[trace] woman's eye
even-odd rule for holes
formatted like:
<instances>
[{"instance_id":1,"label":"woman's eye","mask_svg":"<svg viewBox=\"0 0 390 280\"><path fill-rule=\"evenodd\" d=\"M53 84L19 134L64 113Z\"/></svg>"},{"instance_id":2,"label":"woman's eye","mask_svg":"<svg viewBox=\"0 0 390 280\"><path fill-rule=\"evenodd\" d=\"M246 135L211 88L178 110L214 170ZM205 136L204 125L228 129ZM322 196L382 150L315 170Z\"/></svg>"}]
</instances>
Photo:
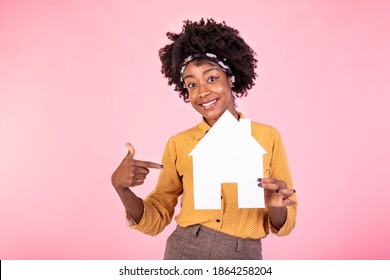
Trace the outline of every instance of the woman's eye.
<instances>
[{"instance_id":1,"label":"woman's eye","mask_svg":"<svg viewBox=\"0 0 390 280\"><path fill-rule=\"evenodd\" d=\"M193 83L189 83L189 85L188 83L186 87L190 89L194 88L195 86L195 84Z\"/></svg>"},{"instance_id":2,"label":"woman's eye","mask_svg":"<svg viewBox=\"0 0 390 280\"><path fill-rule=\"evenodd\" d=\"M208 82L214 82L220 77L212 76L210 78L209 76Z\"/></svg>"}]
</instances>

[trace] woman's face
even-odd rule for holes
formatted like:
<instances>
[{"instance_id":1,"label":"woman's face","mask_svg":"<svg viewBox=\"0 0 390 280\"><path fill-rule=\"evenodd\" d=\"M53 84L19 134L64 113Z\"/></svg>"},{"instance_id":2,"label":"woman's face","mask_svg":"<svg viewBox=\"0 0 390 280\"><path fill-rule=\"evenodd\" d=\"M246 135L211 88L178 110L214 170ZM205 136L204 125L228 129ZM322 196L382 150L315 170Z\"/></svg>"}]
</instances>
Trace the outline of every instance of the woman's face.
<instances>
[{"instance_id":1,"label":"woman's face","mask_svg":"<svg viewBox=\"0 0 390 280\"><path fill-rule=\"evenodd\" d=\"M239 117L234 105L234 99L232 95L232 83L220 66L210 61L202 61L196 63L190 62L186 67L183 73L183 79L189 94L189 99L194 109L202 115L210 126L213 126L218 119L227 109L237 118Z\"/></svg>"}]
</instances>

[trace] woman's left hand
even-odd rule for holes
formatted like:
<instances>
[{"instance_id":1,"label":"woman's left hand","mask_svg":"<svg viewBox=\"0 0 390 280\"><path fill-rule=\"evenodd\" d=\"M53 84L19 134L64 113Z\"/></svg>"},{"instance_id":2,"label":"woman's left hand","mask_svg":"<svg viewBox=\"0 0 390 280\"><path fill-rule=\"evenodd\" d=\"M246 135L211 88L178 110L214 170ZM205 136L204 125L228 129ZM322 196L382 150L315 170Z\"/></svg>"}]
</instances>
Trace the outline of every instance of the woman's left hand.
<instances>
[{"instance_id":1,"label":"woman's left hand","mask_svg":"<svg viewBox=\"0 0 390 280\"><path fill-rule=\"evenodd\" d=\"M271 178L260 178L258 186L263 188L264 190L265 203L266 207L281 207L293 205L295 202L289 198L295 193L295 189L289 189L285 181Z\"/></svg>"}]
</instances>

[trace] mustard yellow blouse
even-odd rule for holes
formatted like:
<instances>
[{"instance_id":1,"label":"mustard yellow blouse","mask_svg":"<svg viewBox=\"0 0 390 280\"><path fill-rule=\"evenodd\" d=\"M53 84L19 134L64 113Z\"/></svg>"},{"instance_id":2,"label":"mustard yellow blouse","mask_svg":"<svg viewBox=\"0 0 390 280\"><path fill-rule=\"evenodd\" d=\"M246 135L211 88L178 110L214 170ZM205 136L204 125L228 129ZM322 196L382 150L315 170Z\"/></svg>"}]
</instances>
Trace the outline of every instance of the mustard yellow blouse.
<instances>
[{"instance_id":1,"label":"mustard yellow blouse","mask_svg":"<svg viewBox=\"0 0 390 280\"><path fill-rule=\"evenodd\" d=\"M271 231L280 236L288 235L294 227L296 218L297 204L287 207L287 218L282 228L278 231L272 228L269 218L269 212L267 208L238 208L237 191L237 183L222 183L221 209L215 210L194 210L192 157L188 155L211 127L204 120L196 126L171 137L167 144L162 159L163 169L161 169L157 186L143 201L144 205L144 213L140 222L134 226L129 222L130 227L149 235L157 235L171 222L179 197L181 197L180 205L181 209L175 219L178 225L185 227L195 224L199 224L225 233L233 236L254 239L263 238ZM270 126L252 121L252 135L268 153L264 155L264 177L268 177L283 180L287 183L288 187L293 189L293 185L283 143L277 130ZM296 202L296 194L289 198Z\"/></svg>"}]
</instances>

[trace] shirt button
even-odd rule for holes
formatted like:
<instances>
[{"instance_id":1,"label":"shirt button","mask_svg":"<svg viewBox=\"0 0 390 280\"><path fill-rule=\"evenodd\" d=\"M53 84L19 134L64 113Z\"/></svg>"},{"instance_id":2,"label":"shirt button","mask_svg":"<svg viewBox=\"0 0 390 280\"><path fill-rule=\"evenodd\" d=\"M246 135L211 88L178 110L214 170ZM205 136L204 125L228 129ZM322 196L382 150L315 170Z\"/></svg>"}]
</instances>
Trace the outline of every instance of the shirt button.
<instances>
[{"instance_id":1,"label":"shirt button","mask_svg":"<svg viewBox=\"0 0 390 280\"><path fill-rule=\"evenodd\" d=\"M218 219L215 221L219 223L220 221L220 219Z\"/></svg>"}]
</instances>

